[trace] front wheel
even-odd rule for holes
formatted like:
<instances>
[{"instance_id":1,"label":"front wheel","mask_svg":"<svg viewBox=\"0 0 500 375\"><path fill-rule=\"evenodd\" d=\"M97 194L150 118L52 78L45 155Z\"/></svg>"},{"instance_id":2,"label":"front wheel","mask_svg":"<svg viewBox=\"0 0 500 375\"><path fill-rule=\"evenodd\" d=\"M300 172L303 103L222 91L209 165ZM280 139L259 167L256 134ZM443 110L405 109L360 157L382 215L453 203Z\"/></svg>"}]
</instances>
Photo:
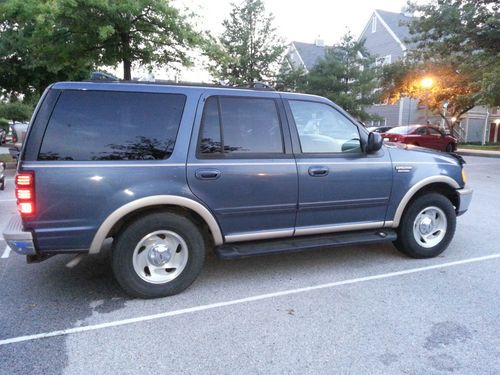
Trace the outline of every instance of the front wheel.
<instances>
[{"instance_id":1,"label":"front wheel","mask_svg":"<svg viewBox=\"0 0 500 375\"><path fill-rule=\"evenodd\" d=\"M453 144L451 143L449 143L446 147L445 151L448 152L453 152L454 148Z\"/></svg>"},{"instance_id":2,"label":"front wheel","mask_svg":"<svg viewBox=\"0 0 500 375\"><path fill-rule=\"evenodd\" d=\"M428 193L415 199L406 210L401 220L398 230L398 238L394 243L397 249L409 256L415 258L429 258L434 257L442 253L448 246L454 235L456 224L456 214L453 206L449 200L445 196L435 193Z\"/></svg>"},{"instance_id":3,"label":"front wheel","mask_svg":"<svg viewBox=\"0 0 500 375\"><path fill-rule=\"evenodd\" d=\"M203 236L195 224L184 216L170 212L161 212L147 215L136 220L126 227L117 237L112 256L112 266L115 277L119 283L127 293L135 297L144 298L152 298L163 297L179 293L188 287L196 278L201 270L204 263L206 253Z\"/></svg>"}]
</instances>

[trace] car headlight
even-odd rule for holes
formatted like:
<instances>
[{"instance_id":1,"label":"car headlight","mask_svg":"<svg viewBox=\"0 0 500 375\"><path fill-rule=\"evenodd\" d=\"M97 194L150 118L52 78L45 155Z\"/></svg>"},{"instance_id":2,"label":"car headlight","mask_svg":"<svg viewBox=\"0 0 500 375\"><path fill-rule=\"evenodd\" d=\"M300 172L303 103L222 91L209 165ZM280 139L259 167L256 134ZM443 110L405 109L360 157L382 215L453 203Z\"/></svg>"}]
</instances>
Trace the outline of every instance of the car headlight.
<instances>
[{"instance_id":1,"label":"car headlight","mask_svg":"<svg viewBox=\"0 0 500 375\"><path fill-rule=\"evenodd\" d=\"M464 185L465 185L467 181L467 177L465 171L464 167L463 169L462 167L461 175Z\"/></svg>"}]
</instances>

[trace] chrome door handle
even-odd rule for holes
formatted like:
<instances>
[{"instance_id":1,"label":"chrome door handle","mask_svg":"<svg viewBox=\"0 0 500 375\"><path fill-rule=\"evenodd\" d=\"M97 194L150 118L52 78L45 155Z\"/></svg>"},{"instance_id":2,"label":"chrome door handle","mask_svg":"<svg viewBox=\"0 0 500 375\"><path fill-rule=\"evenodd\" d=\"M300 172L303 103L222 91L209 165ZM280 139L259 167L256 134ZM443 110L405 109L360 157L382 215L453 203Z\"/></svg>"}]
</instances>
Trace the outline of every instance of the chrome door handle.
<instances>
[{"instance_id":1,"label":"chrome door handle","mask_svg":"<svg viewBox=\"0 0 500 375\"><path fill-rule=\"evenodd\" d=\"M319 166L313 166L308 169L308 171L309 175L315 177L320 177L327 176L329 172L329 170L327 167Z\"/></svg>"},{"instance_id":2,"label":"chrome door handle","mask_svg":"<svg viewBox=\"0 0 500 375\"><path fill-rule=\"evenodd\" d=\"M218 179L221 175L222 174L220 170L216 169L200 169L195 172L196 179L197 178L201 180L214 180Z\"/></svg>"}]
</instances>

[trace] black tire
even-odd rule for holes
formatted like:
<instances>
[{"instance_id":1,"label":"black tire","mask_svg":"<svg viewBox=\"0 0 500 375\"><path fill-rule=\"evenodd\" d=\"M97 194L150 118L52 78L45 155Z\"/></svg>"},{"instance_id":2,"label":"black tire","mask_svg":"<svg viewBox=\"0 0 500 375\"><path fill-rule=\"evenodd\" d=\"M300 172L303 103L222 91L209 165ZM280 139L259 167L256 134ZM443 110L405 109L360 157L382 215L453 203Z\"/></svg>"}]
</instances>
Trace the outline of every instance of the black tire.
<instances>
[{"instance_id":1,"label":"black tire","mask_svg":"<svg viewBox=\"0 0 500 375\"><path fill-rule=\"evenodd\" d=\"M456 215L455 210L451 202L446 197L441 194L435 193L428 193L418 197L414 200L410 202L403 215L398 228L398 237L394 244L399 251L411 257L420 259L425 258L430 258L435 257L442 253L448 246L453 237L456 226ZM425 247L420 245L415 238L414 231L414 224L417 217L423 210L430 207L437 207L444 213L447 222L446 233L439 243L431 247Z\"/></svg>"},{"instance_id":2,"label":"black tire","mask_svg":"<svg viewBox=\"0 0 500 375\"><path fill-rule=\"evenodd\" d=\"M452 152L454 151L454 147L452 143L449 143L446 147L445 151L448 152Z\"/></svg>"},{"instance_id":3,"label":"black tire","mask_svg":"<svg viewBox=\"0 0 500 375\"><path fill-rule=\"evenodd\" d=\"M112 268L116 279L125 291L133 297L144 298L155 298L173 295L181 292L190 286L198 276L204 264L206 253L203 235L194 223L184 216L170 212L160 212L143 216L129 224L126 228L122 230L116 239L113 250L112 259ZM133 255L136 247L143 238L149 234L160 230L166 230L174 232L180 236L187 243L188 256L186 265L180 274L172 280L161 284L147 282L141 278L135 270L133 263Z\"/></svg>"}]
</instances>

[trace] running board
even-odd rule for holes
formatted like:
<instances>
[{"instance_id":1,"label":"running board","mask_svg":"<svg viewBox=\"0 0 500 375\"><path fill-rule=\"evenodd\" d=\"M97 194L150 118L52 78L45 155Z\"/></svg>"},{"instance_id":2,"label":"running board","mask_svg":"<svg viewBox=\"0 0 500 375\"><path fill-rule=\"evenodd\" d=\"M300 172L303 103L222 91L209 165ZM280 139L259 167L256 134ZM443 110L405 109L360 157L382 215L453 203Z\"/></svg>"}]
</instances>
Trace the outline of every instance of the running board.
<instances>
[{"instance_id":1,"label":"running board","mask_svg":"<svg viewBox=\"0 0 500 375\"><path fill-rule=\"evenodd\" d=\"M379 230L370 230L320 235L296 237L292 238L257 241L224 244L215 249L216 255L221 259L233 259L237 258L289 252L297 252L328 247L336 247L357 244L367 244L397 240L397 233L391 229L381 229Z\"/></svg>"}]
</instances>

